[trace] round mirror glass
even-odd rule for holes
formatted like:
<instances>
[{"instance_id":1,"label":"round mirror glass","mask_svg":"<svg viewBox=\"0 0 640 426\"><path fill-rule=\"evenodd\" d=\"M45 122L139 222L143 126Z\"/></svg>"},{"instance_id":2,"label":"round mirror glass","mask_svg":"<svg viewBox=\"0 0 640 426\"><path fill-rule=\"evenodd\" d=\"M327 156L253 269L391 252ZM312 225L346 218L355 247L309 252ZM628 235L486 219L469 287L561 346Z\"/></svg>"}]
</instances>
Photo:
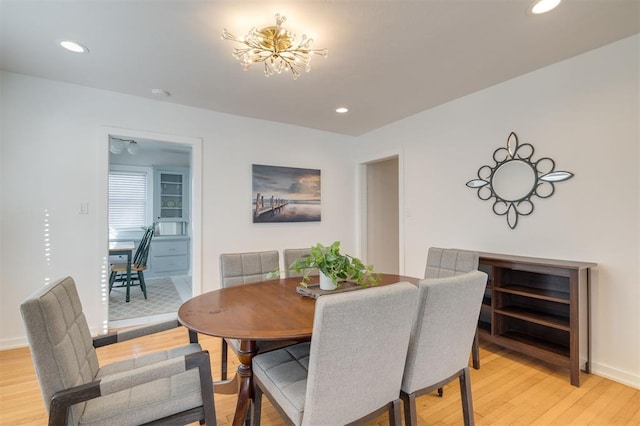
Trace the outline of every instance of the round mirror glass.
<instances>
[{"instance_id":1,"label":"round mirror glass","mask_svg":"<svg viewBox=\"0 0 640 426\"><path fill-rule=\"evenodd\" d=\"M506 201L516 201L525 198L533 190L536 183L536 176L535 171L529 163L519 160L512 160L504 163L494 172L492 179L492 187L496 195L500 198Z\"/></svg>"}]
</instances>

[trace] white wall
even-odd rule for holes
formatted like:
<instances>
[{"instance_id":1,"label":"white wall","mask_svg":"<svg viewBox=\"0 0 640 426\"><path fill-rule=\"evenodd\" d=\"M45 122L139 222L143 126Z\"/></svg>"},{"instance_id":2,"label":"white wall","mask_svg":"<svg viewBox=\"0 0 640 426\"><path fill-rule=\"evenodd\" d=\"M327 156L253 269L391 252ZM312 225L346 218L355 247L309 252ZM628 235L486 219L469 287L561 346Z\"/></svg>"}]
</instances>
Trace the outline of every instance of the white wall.
<instances>
[{"instance_id":1,"label":"white wall","mask_svg":"<svg viewBox=\"0 0 640 426\"><path fill-rule=\"evenodd\" d=\"M10 73L2 73L0 166L2 195L0 277L0 347L5 348L26 343L19 313L19 302L46 282L69 274L76 279L90 326L94 331L102 329L105 309L100 294L100 282L104 279L107 227L105 213L95 209L107 200L99 198L105 190L107 141L103 134L104 126L202 138L202 278L203 292L219 287L218 259L221 252L275 249L280 251L287 247L307 247L317 242L327 244L340 239L345 250L352 252L355 246L353 187L355 183L354 157L350 154L353 138L291 126L233 116L151 100ZM322 221L313 223L253 224L251 213L251 163L322 169ZM49 220L50 252L45 251L45 220ZM89 202L89 215L79 215L80 202ZM98 176L102 168L105 176Z\"/></svg>"},{"instance_id":2,"label":"white wall","mask_svg":"<svg viewBox=\"0 0 640 426\"><path fill-rule=\"evenodd\" d=\"M408 118L361 137L358 143L364 160L393 148L404 153L405 271L408 275L422 275L428 246L458 247L500 253L597 262L592 278L592 355L594 372L640 388L640 357L639 202L639 35L545 68ZM520 220L515 230L509 229L504 217L493 214L490 202L481 200L464 184L475 177L479 167L491 163L494 150L505 145L510 131L516 131L521 143L532 143L535 149L534 159L550 156L556 163L556 169L576 173L572 179L556 184L556 194L548 199L536 200L533 214Z\"/></svg>"}]
</instances>

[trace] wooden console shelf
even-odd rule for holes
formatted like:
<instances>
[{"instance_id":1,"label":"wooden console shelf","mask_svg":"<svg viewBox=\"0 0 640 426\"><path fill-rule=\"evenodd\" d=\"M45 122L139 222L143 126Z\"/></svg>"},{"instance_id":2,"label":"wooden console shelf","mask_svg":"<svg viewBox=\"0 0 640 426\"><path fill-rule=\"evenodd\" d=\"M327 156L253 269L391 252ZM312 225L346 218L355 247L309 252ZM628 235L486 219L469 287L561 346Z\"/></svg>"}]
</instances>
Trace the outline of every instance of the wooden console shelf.
<instances>
[{"instance_id":1,"label":"wooden console shelf","mask_svg":"<svg viewBox=\"0 0 640 426\"><path fill-rule=\"evenodd\" d=\"M571 385L580 386L580 368L590 374L590 333L589 329L590 269L597 265L593 263L536 258L479 252L479 269L488 274L488 281L478 326L478 332L480 339L526 354L570 370Z\"/></svg>"}]
</instances>

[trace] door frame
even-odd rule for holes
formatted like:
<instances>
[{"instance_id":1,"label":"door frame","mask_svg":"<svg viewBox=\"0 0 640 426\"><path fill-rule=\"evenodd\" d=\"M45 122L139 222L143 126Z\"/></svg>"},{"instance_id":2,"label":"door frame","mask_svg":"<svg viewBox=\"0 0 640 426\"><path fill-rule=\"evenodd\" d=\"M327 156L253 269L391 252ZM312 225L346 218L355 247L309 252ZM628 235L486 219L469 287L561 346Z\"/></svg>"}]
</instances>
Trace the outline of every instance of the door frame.
<instances>
[{"instance_id":1,"label":"door frame","mask_svg":"<svg viewBox=\"0 0 640 426\"><path fill-rule=\"evenodd\" d=\"M202 294L202 138L114 127L100 126L98 132L98 180L96 217L101 231L97 238L97 251L100 262L100 285L103 307L102 324L103 332L108 332L108 278L109 274L108 255L108 183L109 161L109 135L116 135L133 139L147 139L184 145L191 148L190 180L191 242L190 252L191 256L192 288L192 296Z\"/></svg>"},{"instance_id":2,"label":"door frame","mask_svg":"<svg viewBox=\"0 0 640 426\"><path fill-rule=\"evenodd\" d=\"M405 226L404 189L405 185L404 180L404 158L402 150L394 150L371 155L358 161L357 182L357 203L359 215L356 220L360 225L355 227L357 232L356 241L359 241L359 256L366 261L367 255L367 166L374 163L395 158L397 158L398 163L398 251L399 257L398 261L399 273L402 276L405 272L405 238L404 234Z\"/></svg>"}]
</instances>

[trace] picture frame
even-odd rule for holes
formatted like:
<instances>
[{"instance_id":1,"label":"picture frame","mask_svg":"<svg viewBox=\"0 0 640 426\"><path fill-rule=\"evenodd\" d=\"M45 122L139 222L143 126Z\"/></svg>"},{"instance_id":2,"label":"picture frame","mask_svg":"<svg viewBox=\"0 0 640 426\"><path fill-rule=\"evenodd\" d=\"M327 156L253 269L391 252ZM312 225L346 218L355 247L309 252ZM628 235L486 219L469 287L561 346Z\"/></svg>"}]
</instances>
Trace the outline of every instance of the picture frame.
<instances>
[{"instance_id":1,"label":"picture frame","mask_svg":"<svg viewBox=\"0 0 640 426\"><path fill-rule=\"evenodd\" d=\"M252 164L252 213L253 223L304 222L321 222L321 170L313 169Z\"/></svg>"}]
</instances>

